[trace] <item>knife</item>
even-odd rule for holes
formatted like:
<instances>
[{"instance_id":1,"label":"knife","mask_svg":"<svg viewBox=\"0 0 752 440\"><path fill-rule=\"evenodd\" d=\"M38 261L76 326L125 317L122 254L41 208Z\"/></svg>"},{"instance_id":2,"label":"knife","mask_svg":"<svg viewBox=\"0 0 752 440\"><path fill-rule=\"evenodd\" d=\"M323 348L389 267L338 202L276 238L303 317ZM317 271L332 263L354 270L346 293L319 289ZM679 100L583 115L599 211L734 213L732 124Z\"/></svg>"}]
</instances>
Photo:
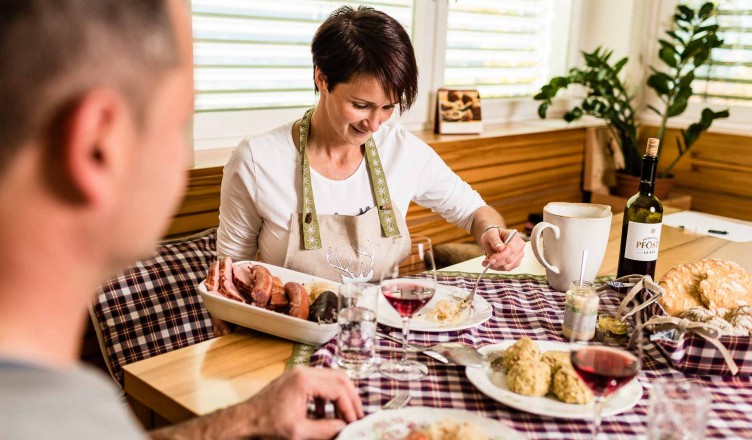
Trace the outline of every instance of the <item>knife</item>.
<instances>
[{"instance_id":1,"label":"knife","mask_svg":"<svg viewBox=\"0 0 752 440\"><path fill-rule=\"evenodd\" d=\"M422 353L440 362L447 364L449 363L448 359L442 355L434 351L430 350L426 350L422 348L408 343L407 348L413 351L417 352ZM381 332L377 332L377 336L386 339L399 343L403 343L402 339Z\"/></svg>"}]
</instances>

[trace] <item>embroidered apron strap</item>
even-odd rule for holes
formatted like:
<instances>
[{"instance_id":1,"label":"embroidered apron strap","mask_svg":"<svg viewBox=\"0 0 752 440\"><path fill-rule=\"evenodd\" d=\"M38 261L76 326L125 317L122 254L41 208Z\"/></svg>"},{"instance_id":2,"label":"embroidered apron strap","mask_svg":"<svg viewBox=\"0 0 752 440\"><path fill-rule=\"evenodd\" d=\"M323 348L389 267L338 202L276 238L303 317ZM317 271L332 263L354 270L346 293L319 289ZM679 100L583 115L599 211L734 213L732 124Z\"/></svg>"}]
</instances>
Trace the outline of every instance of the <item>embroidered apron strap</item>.
<instances>
[{"instance_id":1,"label":"embroidered apron strap","mask_svg":"<svg viewBox=\"0 0 752 440\"><path fill-rule=\"evenodd\" d=\"M301 218L301 230L303 234L303 244L305 249L319 249L322 247L321 242L318 218L316 212L314 198L311 183L311 177L310 168L306 152L306 146L310 124L311 116L315 108L307 110L299 125L301 168L302 174L303 196L303 212Z\"/></svg>"},{"instance_id":2,"label":"embroidered apron strap","mask_svg":"<svg viewBox=\"0 0 752 440\"><path fill-rule=\"evenodd\" d=\"M301 228L303 235L303 245L306 250L322 248L319 223L316 211L314 197L311 182L311 175L309 162L307 157L306 148L311 118L315 107L307 110L301 121L299 129L301 165L303 192L303 213L301 217ZM366 160L371 181L371 185L376 203L382 231L385 237L400 237L399 228L397 224L389 192L388 186L373 137L369 137L365 144Z\"/></svg>"},{"instance_id":3,"label":"embroidered apron strap","mask_svg":"<svg viewBox=\"0 0 752 440\"><path fill-rule=\"evenodd\" d=\"M371 185L379 215L382 231L386 237L400 237L399 229L396 222L395 213L392 204L386 179L378 153L375 142L371 135L366 142L365 146L366 158L368 165L369 174L371 179Z\"/></svg>"}]
</instances>

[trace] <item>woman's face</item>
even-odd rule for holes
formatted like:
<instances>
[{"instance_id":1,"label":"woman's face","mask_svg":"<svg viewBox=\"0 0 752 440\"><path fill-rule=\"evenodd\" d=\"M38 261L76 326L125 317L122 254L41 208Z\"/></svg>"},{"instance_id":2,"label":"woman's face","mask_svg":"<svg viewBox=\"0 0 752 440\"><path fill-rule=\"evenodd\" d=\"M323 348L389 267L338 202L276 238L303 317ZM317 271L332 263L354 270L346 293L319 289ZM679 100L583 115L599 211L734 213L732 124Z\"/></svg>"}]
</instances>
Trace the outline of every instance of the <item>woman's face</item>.
<instances>
[{"instance_id":1,"label":"woman's face","mask_svg":"<svg viewBox=\"0 0 752 440\"><path fill-rule=\"evenodd\" d=\"M391 97L387 95L374 76L360 76L349 82L344 82L337 84L333 91L329 90L322 74L317 69L316 80L321 94L319 106L323 111L329 122L330 136L334 136L337 142L344 142L351 145L361 145L386 121L392 116L396 103Z\"/></svg>"}]
</instances>

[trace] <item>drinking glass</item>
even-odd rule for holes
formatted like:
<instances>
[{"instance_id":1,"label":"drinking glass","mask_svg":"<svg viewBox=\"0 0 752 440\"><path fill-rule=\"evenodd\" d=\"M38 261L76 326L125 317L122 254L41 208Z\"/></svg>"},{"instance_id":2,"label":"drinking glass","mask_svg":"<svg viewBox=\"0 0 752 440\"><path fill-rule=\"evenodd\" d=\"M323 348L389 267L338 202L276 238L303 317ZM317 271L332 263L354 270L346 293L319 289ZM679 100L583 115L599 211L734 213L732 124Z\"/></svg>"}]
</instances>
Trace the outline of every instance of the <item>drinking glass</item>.
<instances>
[{"instance_id":1,"label":"drinking glass","mask_svg":"<svg viewBox=\"0 0 752 440\"><path fill-rule=\"evenodd\" d=\"M338 290L338 323L340 328L337 338L337 364L344 369L351 378L359 378L367 376L370 372L375 359L375 344L377 320L377 310L379 290L379 285L365 283L348 283L340 286Z\"/></svg>"},{"instance_id":2,"label":"drinking glass","mask_svg":"<svg viewBox=\"0 0 752 440\"><path fill-rule=\"evenodd\" d=\"M586 324L577 318L573 327L570 342L570 359L575 371L582 380L593 392L594 400L594 414L591 433L593 439L597 439L600 430L602 409L605 399L635 378L641 367L641 349L638 343L637 355L621 347L618 343L600 342L594 341L592 332L586 330Z\"/></svg>"},{"instance_id":3,"label":"drinking glass","mask_svg":"<svg viewBox=\"0 0 752 440\"><path fill-rule=\"evenodd\" d=\"M389 260L389 268L383 272L380 283L381 291L387 301L397 312L402 317L403 353L401 360L397 361L386 361L381 364L379 370L384 376L401 381L409 381L419 379L425 376L428 370L426 365L414 360L407 360L410 319L430 301L435 292L437 284L435 266L430 238L413 236L410 255L405 258L394 257Z\"/></svg>"},{"instance_id":4,"label":"drinking glass","mask_svg":"<svg viewBox=\"0 0 752 440\"><path fill-rule=\"evenodd\" d=\"M705 438L706 425L712 401L711 393L699 384L690 382L667 379L659 379L651 384L647 427L649 440L671 440L675 439L690 440L697 440Z\"/></svg>"}]
</instances>

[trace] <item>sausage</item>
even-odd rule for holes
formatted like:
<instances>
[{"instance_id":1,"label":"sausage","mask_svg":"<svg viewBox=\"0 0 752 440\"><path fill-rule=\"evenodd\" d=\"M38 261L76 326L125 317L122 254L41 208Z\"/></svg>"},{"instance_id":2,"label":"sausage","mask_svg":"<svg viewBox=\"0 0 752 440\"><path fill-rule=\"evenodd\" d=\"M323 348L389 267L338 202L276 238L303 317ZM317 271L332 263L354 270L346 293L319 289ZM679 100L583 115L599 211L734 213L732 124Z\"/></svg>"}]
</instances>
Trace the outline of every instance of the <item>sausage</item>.
<instances>
[{"instance_id":1,"label":"sausage","mask_svg":"<svg viewBox=\"0 0 752 440\"><path fill-rule=\"evenodd\" d=\"M309 299L308 294L301 284L293 282L289 282L285 284L285 286L290 305L289 314L291 316L307 320L309 313Z\"/></svg>"},{"instance_id":2,"label":"sausage","mask_svg":"<svg viewBox=\"0 0 752 440\"><path fill-rule=\"evenodd\" d=\"M252 279L254 283L251 293L251 297L256 304L261 307L266 307L266 306L270 299L273 282L272 276L268 269L260 265L254 265L250 270Z\"/></svg>"}]
</instances>

